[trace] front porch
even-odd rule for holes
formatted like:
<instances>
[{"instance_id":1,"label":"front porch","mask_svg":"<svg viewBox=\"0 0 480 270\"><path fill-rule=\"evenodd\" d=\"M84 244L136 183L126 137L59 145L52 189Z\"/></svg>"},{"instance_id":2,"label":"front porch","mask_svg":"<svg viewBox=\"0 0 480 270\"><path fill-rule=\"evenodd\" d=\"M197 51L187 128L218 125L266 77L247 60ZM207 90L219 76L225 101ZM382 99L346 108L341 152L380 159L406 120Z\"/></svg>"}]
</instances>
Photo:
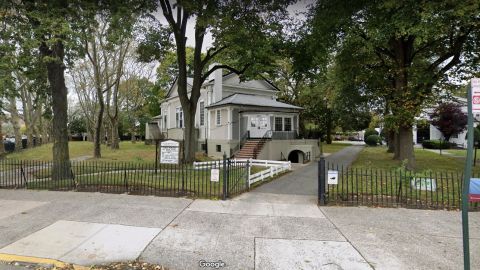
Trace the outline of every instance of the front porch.
<instances>
[{"instance_id":1,"label":"front porch","mask_svg":"<svg viewBox=\"0 0 480 270\"><path fill-rule=\"evenodd\" d=\"M290 140L298 138L298 113L280 112L244 112L239 114L241 119L239 131L240 133L240 138L252 139L255 138L266 138L276 140Z\"/></svg>"}]
</instances>

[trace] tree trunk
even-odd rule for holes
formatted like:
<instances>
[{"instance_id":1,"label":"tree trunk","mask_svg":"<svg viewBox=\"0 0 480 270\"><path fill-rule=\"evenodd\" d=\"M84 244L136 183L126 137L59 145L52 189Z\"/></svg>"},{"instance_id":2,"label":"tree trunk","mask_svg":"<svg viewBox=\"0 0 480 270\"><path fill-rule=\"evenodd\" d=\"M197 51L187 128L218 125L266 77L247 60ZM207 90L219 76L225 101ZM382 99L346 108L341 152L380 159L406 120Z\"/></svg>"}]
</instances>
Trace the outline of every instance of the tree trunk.
<instances>
[{"instance_id":1,"label":"tree trunk","mask_svg":"<svg viewBox=\"0 0 480 270\"><path fill-rule=\"evenodd\" d=\"M111 146L110 144L111 149L119 149L119 142L118 123L118 119L119 118L115 117L110 120L112 120L111 139Z\"/></svg>"},{"instance_id":2,"label":"tree trunk","mask_svg":"<svg viewBox=\"0 0 480 270\"><path fill-rule=\"evenodd\" d=\"M134 143L136 142L135 131L134 124L132 124L132 126L130 130L131 138L131 142Z\"/></svg>"},{"instance_id":3,"label":"tree trunk","mask_svg":"<svg viewBox=\"0 0 480 270\"><path fill-rule=\"evenodd\" d=\"M398 119L399 128L396 137L398 137L395 152L394 158L398 160L406 161L406 165L407 169L413 169L415 165L413 142L413 134L412 130L413 116L409 114L410 103L412 102L407 94L408 92L408 69L412 63L409 59L409 54L412 48L413 44L411 40L406 40L402 38L397 38L390 41L395 57L397 68L394 80L396 98L394 102L396 102L395 109L391 108L393 112Z\"/></svg>"},{"instance_id":4,"label":"tree trunk","mask_svg":"<svg viewBox=\"0 0 480 270\"><path fill-rule=\"evenodd\" d=\"M333 124L331 114L332 112L329 110L326 117L327 117L326 122L326 143L328 144L332 144L332 134Z\"/></svg>"},{"instance_id":5,"label":"tree trunk","mask_svg":"<svg viewBox=\"0 0 480 270\"><path fill-rule=\"evenodd\" d=\"M1 117L0 120L0 137L1 141L0 146L0 155L3 155L5 152L5 147L3 141L3 134L4 136L2 128L3 121L3 117Z\"/></svg>"},{"instance_id":6,"label":"tree trunk","mask_svg":"<svg viewBox=\"0 0 480 270\"><path fill-rule=\"evenodd\" d=\"M27 138L27 148L31 148L33 145L33 138L31 116L31 109L30 102L27 101L32 97L30 97L28 92L24 90L22 91L21 92L21 96L23 111L23 117L25 125L25 131Z\"/></svg>"},{"instance_id":7,"label":"tree trunk","mask_svg":"<svg viewBox=\"0 0 480 270\"><path fill-rule=\"evenodd\" d=\"M326 137L326 143L328 144L332 144L332 126L330 122L328 124L327 122Z\"/></svg>"},{"instance_id":8,"label":"tree trunk","mask_svg":"<svg viewBox=\"0 0 480 270\"><path fill-rule=\"evenodd\" d=\"M184 135L184 151L185 161L189 163L194 161L195 157L196 148L197 140L195 130L195 110L192 110L189 106L189 108L186 112L184 109L184 120L185 124ZM227 152L227 156L231 155Z\"/></svg>"},{"instance_id":9,"label":"tree trunk","mask_svg":"<svg viewBox=\"0 0 480 270\"><path fill-rule=\"evenodd\" d=\"M399 128L398 135L398 149L395 150L398 154L397 160L406 161L406 168L410 170L414 169L415 165L414 151L413 142L413 136L412 127L410 126L404 126Z\"/></svg>"},{"instance_id":10,"label":"tree trunk","mask_svg":"<svg viewBox=\"0 0 480 270\"><path fill-rule=\"evenodd\" d=\"M13 127L15 139L15 151L19 151L23 148L22 139L19 122L20 118L17 108L16 103L16 99L12 96L9 100L11 119L11 123Z\"/></svg>"},{"instance_id":11,"label":"tree trunk","mask_svg":"<svg viewBox=\"0 0 480 270\"><path fill-rule=\"evenodd\" d=\"M99 110L97 116L96 124L94 132L94 158L101 158L101 143L104 139L103 128L104 107L103 96L101 89L98 89L97 93L99 101Z\"/></svg>"},{"instance_id":12,"label":"tree trunk","mask_svg":"<svg viewBox=\"0 0 480 270\"><path fill-rule=\"evenodd\" d=\"M387 152L390 153L394 153L395 151L395 131L393 130L389 130L387 136L388 136L387 139L388 147Z\"/></svg>"},{"instance_id":13,"label":"tree trunk","mask_svg":"<svg viewBox=\"0 0 480 270\"><path fill-rule=\"evenodd\" d=\"M55 60L50 60L47 64L48 81L51 89L53 118L52 121L53 156L52 175L52 180L58 180L72 177L71 176L71 172L69 156L68 135L68 130L67 125L68 117L67 113L68 109L68 105L67 96L68 92L65 84L64 71L65 67L63 62L64 56L64 47L62 41L57 41L53 46L51 51L43 44L41 51L44 56L55 56Z\"/></svg>"}]
</instances>

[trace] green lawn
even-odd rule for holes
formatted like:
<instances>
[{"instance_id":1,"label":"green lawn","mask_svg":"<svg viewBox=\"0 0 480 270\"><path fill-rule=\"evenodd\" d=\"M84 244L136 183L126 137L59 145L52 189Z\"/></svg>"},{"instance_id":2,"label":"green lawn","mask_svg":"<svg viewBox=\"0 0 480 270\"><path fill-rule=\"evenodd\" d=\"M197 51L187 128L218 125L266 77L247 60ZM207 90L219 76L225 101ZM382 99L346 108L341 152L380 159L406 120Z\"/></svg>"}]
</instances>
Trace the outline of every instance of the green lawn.
<instances>
[{"instance_id":1,"label":"green lawn","mask_svg":"<svg viewBox=\"0 0 480 270\"><path fill-rule=\"evenodd\" d=\"M360 153L357 159L348 170L339 171L338 185L329 185L329 195L332 201L341 204L382 205L401 205L405 207L440 208L458 209L460 206L462 175L464 168L464 161L460 158L447 155L442 155L421 149L415 149L416 167L415 171L408 171L401 169L401 161L393 160L393 154L387 153L385 147L365 147ZM421 190L421 188L412 188L412 183L423 183L425 189L428 179L435 179L436 187L434 191ZM480 173L480 165L474 168L474 175Z\"/></svg>"},{"instance_id":2,"label":"green lawn","mask_svg":"<svg viewBox=\"0 0 480 270\"><path fill-rule=\"evenodd\" d=\"M466 155L466 150L464 149L449 149L447 150L442 150L442 152L447 152L451 154L456 156L460 156L465 157ZM480 154L478 151L477 150L477 154Z\"/></svg>"},{"instance_id":3,"label":"green lawn","mask_svg":"<svg viewBox=\"0 0 480 270\"><path fill-rule=\"evenodd\" d=\"M142 142L133 143L129 142L120 142L120 150L113 150L102 144L102 158L99 160L110 161L139 162L154 162L155 158L155 145L146 145ZM29 160L52 160L52 144L46 144L35 148L24 150L18 153L14 153L6 155L6 159ZM76 158L85 156L92 157L93 155L93 142L69 142L70 158Z\"/></svg>"},{"instance_id":4,"label":"green lawn","mask_svg":"<svg viewBox=\"0 0 480 270\"><path fill-rule=\"evenodd\" d=\"M345 148L346 147L351 146L351 144L339 143L334 143L330 144L322 143L323 154L324 153L334 153L339 151Z\"/></svg>"},{"instance_id":5,"label":"green lawn","mask_svg":"<svg viewBox=\"0 0 480 270\"><path fill-rule=\"evenodd\" d=\"M422 149L415 148L416 167L415 171L419 172L427 170L438 171L455 171L462 172L464 168L464 162L462 159L446 155L441 155ZM387 153L385 147L365 147L359 155L356 161L352 165L352 167L359 168L369 168L389 170L399 168L401 165L401 161L393 160L393 154ZM480 166L475 168L475 172L480 172ZM456 150L447 150L450 151L458 151Z\"/></svg>"}]
</instances>

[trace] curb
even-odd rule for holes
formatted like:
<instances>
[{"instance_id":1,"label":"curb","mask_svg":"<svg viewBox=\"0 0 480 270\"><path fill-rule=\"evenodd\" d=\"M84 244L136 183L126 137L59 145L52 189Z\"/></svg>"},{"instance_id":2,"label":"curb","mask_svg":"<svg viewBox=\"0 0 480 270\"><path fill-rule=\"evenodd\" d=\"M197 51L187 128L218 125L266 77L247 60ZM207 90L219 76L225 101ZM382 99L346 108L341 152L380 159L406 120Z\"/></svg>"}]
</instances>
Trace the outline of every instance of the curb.
<instances>
[{"instance_id":1,"label":"curb","mask_svg":"<svg viewBox=\"0 0 480 270\"><path fill-rule=\"evenodd\" d=\"M58 260L46 258L43 258L27 256L8 254L0 253L0 262L10 263L13 262L28 263L35 264L54 265L55 267L62 268L68 266L74 267L73 268L73 269L78 270L86 270L91 269L88 267L66 263Z\"/></svg>"}]
</instances>

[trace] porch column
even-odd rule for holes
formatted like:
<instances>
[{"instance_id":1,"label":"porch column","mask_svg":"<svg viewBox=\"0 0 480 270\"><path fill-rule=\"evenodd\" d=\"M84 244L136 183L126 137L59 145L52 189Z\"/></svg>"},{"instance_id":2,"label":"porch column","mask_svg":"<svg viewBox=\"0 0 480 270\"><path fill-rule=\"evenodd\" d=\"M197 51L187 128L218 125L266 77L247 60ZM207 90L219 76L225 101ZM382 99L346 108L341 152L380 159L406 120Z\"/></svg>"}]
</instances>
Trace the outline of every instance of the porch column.
<instances>
[{"instance_id":1,"label":"porch column","mask_svg":"<svg viewBox=\"0 0 480 270\"><path fill-rule=\"evenodd\" d=\"M227 125L228 135L228 140L231 140L232 138L232 109L230 106L228 109L228 121Z\"/></svg>"}]
</instances>

